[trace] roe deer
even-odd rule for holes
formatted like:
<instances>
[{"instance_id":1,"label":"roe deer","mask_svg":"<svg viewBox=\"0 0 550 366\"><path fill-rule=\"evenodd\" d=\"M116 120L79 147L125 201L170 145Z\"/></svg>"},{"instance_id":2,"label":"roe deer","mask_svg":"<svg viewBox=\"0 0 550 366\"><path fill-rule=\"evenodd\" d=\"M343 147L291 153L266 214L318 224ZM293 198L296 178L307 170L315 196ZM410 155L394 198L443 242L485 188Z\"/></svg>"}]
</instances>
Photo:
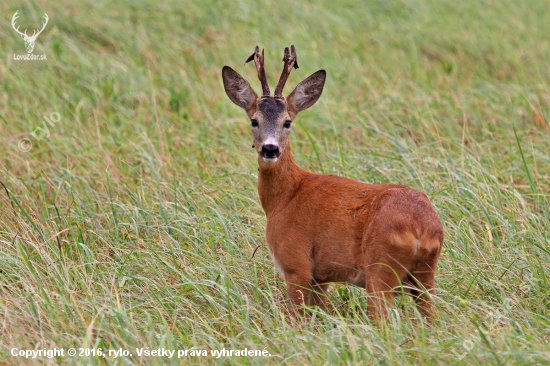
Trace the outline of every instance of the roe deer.
<instances>
[{"instance_id":1,"label":"roe deer","mask_svg":"<svg viewBox=\"0 0 550 366\"><path fill-rule=\"evenodd\" d=\"M292 124L298 113L312 106L321 96L326 76L325 70L319 70L304 80L285 98L281 93L292 68L298 68L295 47L285 48L283 71L272 98L264 69L264 52L257 47L246 62L254 60L263 91L261 98L256 94L248 82L230 67L224 66L222 72L224 88L230 100L245 110L251 121L253 143L258 155L258 189L262 207L267 217L266 238L271 258L284 277L293 315L301 305L325 306L328 282L345 282L365 288L368 293L368 315L375 323L387 317L386 305L391 304L395 288L402 285L408 285L422 314L430 318L434 310L430 294L434 294L434 277L443 242L443 227L434 208L425 194L402 185L388 184L367 184L336 176L307 172L296 165L290 148L289 139Z\"/></svg>"}]
</instances>

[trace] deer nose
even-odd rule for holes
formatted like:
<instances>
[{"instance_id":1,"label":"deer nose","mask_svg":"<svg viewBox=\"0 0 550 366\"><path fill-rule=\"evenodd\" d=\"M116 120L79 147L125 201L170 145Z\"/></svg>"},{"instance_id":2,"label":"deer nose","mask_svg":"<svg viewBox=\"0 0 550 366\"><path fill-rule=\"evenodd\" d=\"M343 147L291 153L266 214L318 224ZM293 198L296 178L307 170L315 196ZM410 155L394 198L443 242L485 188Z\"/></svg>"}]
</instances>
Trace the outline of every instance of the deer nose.
<instances>
[{"instance_id":1,"label":"deer nose","mask_svg":"<svg viewBox=\"0 0 550 366\"><path fill-rule=\"evenodd\" d=\"M262 146L261 152L263 157L268 158L278 158L280 154L279 146L271 144L267 144Z\"/></svg>"}]
</instances>

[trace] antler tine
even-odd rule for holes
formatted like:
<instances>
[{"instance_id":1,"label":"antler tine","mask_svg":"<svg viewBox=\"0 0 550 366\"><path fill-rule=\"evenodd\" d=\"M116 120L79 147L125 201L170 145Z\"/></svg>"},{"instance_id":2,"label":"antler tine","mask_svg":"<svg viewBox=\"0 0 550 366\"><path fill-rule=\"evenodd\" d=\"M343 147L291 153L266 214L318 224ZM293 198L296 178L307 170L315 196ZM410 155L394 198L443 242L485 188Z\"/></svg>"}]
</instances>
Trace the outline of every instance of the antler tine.
<instances>
[{"instance_id":1,"label":"antler tine","mask_svg":"<svg viewBox=\"0 0 550 366\"><path fill-rule=\"evenodd\" d=\"M19 26L16 27L16 20L19 18L18 11L16 11L12 18L12 26L15 31L21 35L21 36L26 35L26 30L23 32L19 31Z\"/></svg>"},{"instance_id":2,"label":"antler tine","mask_svg":"<svg viewBox=\"0 0 550 366\"><path fill-rule=\"evenodd\" d=\"M244 62L247 63L253 60L257 69L258 77L260 81L262 86L263 96L270 96L270 89L268 84L264 66L264 49L262 49L262 53L260 56L259 50L259 46L257 45L253 54Z\"/></svg>"},{"instance_id":3,"label":"antler tine","mask_svg":"<svg viewBox=\"0 0 550 366\"><path fill-rule=\"evenodd\" d=\"M284 67L278 83L276 87L274 96L277 98L282 98L283 89L292 69L295 68L295 69L299 68L297 60L297 57L294 45L291 45L290 52L288 47L285 47L283 60L284 62Z\"/></svg>"},{"instance_id":4,"label":"antler tine","mask_svg":"<svg viewBox=\"0 0 550 366\"><path fill-rule=\"evenodd\" d=\"M49 18L47 14L45 12L43 17L45 21L44 23L43 21L43 26L41 30L39 31L38 32L39 35L45 28L49 20Z\"/></svg>"}]
</instances>

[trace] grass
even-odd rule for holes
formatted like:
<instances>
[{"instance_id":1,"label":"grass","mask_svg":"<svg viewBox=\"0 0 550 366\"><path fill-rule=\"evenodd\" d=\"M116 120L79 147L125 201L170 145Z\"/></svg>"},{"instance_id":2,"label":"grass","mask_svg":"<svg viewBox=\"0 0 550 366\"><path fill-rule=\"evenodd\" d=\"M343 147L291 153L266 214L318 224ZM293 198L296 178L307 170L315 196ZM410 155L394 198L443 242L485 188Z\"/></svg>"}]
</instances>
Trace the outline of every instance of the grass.
<instances>
[{"instance_id":1,"label":"grass","mask_svg":"<svg viewBox=\"0 0 550 366\"><path fill-rule=\"evenodd\" d=\"M0 270L0 363L131 364L265 364L536 365L550 362L550 90L550 14L545 0L509 1L394 0L390 1L221 1L24 1L7 0L0 4L0 139ZM296 161L304 168L374 183L402 183L428 193L445 226L445 242L437 280L439 318L430 326L419 320L410 299L400 298L385 328L372 327L365 314L365 293L360 289L335 284L330 292L332 307L325 312L313 309L313 320L295 329L286 322L284 283L272 265L263 238L265 220L255 188L257 169L247 119L226 97L221 83L221 67L230 64L259 90L253 66L242 64L257 43L266 49L268 77L273 85L280 71L283 47L295 43L301 67L290 76L288 89L319 68L327 69L328 79L321 101L298 118L291 138ZM270 357L139 358L133 350L140 347L179 349L267 349ZM132 357L67 357L29 360L9 355L12 348L27 349L86 347L132 351ZM45 11L50 19L33 52L47 55L47 61L13 61L13 54L25 54L23 41L11 28L9 18L19 9L21 29L37 27ZM33 144L29 152L22 152L17 145L25 137ZM47 125L43 118L59 112L60 121Z\"/></svg>"}]
</instances>

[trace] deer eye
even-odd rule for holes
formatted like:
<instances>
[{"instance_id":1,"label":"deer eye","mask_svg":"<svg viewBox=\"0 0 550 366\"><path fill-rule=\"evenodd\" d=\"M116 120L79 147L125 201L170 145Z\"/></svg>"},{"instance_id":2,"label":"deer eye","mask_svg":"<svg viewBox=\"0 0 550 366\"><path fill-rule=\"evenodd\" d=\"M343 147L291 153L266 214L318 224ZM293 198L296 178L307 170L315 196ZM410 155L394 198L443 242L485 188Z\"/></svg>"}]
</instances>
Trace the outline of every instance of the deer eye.
<instances>
[{"instance_id":1,"label":"deer eye","mask_svg":"<svg viewBox=\"0 0 550 366\"><path fill-rule=\"evenodd\" d=\"M256 119L252 119L251 122L251 127L258 127L259 124L257 120Z\"/></svg>"},{"instance_id":2,"label":"deer eye","mask_svg":"<svg viewBox=\"0 0 550 366\"><path fill-rule=\"evenodd\" d=\"M286 120L283 125L285 129L286 127L287 129L291 127L291 122L293 121L287 120Z\"/></svg>"}]
</instances>

